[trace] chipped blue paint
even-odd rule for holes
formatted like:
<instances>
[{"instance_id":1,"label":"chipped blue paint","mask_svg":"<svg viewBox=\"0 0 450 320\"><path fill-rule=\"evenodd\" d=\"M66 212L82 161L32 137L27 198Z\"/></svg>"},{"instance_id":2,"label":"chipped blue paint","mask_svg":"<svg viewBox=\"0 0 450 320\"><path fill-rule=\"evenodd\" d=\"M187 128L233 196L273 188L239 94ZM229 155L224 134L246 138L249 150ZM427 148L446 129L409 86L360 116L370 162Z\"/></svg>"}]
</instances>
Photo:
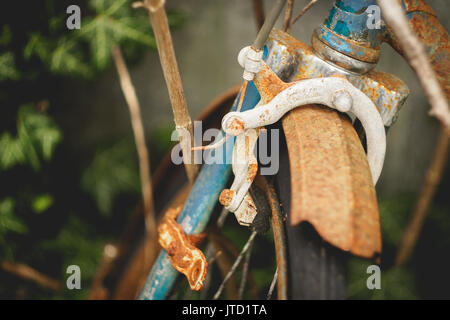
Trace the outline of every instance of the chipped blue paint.
<instances>
[{"instance_id":1,"label":"chipped blue paint","mask_svg":"<svg viewBox=\"0 0 450 320\"><path fill-rule=\"evenodd\" d=\"M376 56L372 57L373 50L379 50L381 44L385 33L385 28L377 29L369 28L368 24L369 14L367 10L368 7L376 4L376 0L337 0L331 9L329 15L321 25L316 29L316 34L320 40L326 44L331 48L339 52L357 59L364 61L376 62Z\"/></svg>"}]
</instances>

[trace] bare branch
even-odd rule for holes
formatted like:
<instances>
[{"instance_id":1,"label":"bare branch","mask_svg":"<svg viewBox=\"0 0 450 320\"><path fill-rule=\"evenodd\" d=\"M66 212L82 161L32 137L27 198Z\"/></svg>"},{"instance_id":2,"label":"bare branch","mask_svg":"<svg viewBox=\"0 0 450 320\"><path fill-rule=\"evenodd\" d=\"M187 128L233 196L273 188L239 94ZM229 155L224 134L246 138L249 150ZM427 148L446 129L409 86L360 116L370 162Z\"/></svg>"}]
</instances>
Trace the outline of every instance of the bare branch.
<instances>
[{"instance_id":1,"label":"bare branch","mask_svg":"<svg viewBox=\"0 0 450 320\"><path fill-rule=\"evenodd\" d=\"M102 260L91 283L88 300L103 300L107 298L107 290L103 287L103 283L108 274L117 258L119 254L117 246L110 244L106 244L103 249Z\"/></svg>"},{"instance_id":2,"label":"bare branch","mask_svg":"<svg viewBox=\"0 0 450 320\"><path fill-rule=\"evenodd\" d=\"M438 119L444 126L449 134L450 132L450 111L448 102L432 68L423 45L419 39L415 35L409 26L407 19L400 5L397 1L387 0L377 0L387 24L391 27L393 32L396 36L402 48L409 63L416 73L431 106L430 114Z\"/></svg>"},{"instance_id":3,"label":"bare branch","mask_svg":"<svg viewBox=\"0 0 450 320\"><path fill-rule=\"evenodd\" d=\"M286 6L284 19L283 26L283 31L287 31L290 27L292 15L293 10L294 0L288 0Z\"/></svg>"},{"instance_id":4,"label":"bare branch","mask_svg":"<svg viewBox=\"0 0 450 320\"><path fill-rule=\"evenodd\" d=\"M210 265L214 263L217 259L223 252L220 250L218 250L215 255L215 256L211 258L208 262L208 265Z\"/></svg>"},{"instance_id":5,"label":"bare branch","mask_svg":"<svg viewBox=\"0 0 450 320\"><path fill-rule=\"evenodd\" d=\"M275 272L269 289L268 293L266 297L267 300L270 300L272 296L277 280L278 276L278 267Z\"/></svg>"},{"instance_id":6,"label":"bare branch","mask_svg":"<svg viewBox=\"0 0 450 320\"><path fill-rule=\"evenodd\" d=\"M293 24L297 22L317 1L318 3L318 0L311 0L299 13L290 23L288 29L287 27L286 32L289 32Z\"/></svg>"},{"instance_id":7,"label":"bare branch","mask_svg":"<svg viewBox=\"0 0 450 320\"><path fill-rule=\"evenodd\" d=\"M139 160L142 194L144 206L146 230L149 234L156 235L156 226L154 209L153 194L150 175L150 166L148 152L145 141L145 137L140 110L139 102L128 71L119 47L117 45L113 50L113 57L120 80L121 85L131 116L131 121L135 139Z\"/></svg>"},{"instance_id":8,"label":"bare branch","mask_svg":"<svg viewBox=\"0 0 450 320\"><path fill-rule=\"evenodd\" d=\"M246 285L248 276L250 261L251 256L252 252L253 245L251 245L248 250L246 254L244 263L242 271L242 275L241 282L239 288L238 295L238 299L241 300L243 299L244 292Z\"/></svg>"},{"instance_id":9,"label":"bare branch","mask_svg":"<svg viewBox=\"0 0 450 320\"><path fill-rule=\"evenodd\" d=\"M219 217L217 220L217 226L220 228L222 228L228 215L229 215L229 211L225 208L223 208Z\"/></svg>"},{"instance_id":10,"label":"bare branch","mask_svg":"<svg viewBox=\"0 0 450 320\"><path fill-rule=\"evenodd\" d=\"M277 194L272 182L268 181L265 177L260 177L266 194L272 213L271 219L275 248L276 256L278 284L277 286L278 298L280 300L287 300L287 288L288 284L287 275L288 272L287 261L286 239L284 227L284 216L281 209Z\"/></svg>"},{"instance_id":11,"label":"bare branch","mask_svg":"<svg viewBox=\"0 0 450 320\"><path fill-rule=\"evenodd\" d=\"M9 261L3 261L1 264L1 268L5 271L19 277L36 283L42 287L56 291L60 291L62 288L62 284L58 281L48 276L43 274L27 265L18 263L14 263Z\"/></svg>"},{"instance_id":12,"label":"bare branch","mask_svg":"<svg viewBox=\"0 0 450 320\"><path fill-rule=\"evenodd\" d=\"M179 137L180 144L183 154L185 168L190 183L193 183L198 173L198 167L194 162L194 154L190 148L194 145L193 126L191 118L189 114L176 58L174 50L166 13L164 6L165 0L146 0L142 2L134 3L134 7L147 9L156 41L161 64L169 94L176 127Z\"/></svg>"}]
</instances>

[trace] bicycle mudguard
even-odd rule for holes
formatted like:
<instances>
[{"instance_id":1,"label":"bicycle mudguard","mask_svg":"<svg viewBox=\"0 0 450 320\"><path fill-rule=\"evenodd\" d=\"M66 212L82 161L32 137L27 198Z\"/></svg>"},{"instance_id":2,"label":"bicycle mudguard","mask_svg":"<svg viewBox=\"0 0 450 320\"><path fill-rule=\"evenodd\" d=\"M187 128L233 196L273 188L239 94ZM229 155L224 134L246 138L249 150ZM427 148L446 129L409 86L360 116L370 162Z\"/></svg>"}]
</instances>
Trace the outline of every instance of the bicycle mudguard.
<instances>
[{"instance_id":1,"label":"bicycle mudguard","mask_svg":"<svg viewBox=\"0 0 450 320\"><path fill-rule=\"evenodd\" d=\"M180 224L186 234L194 234L202 232L208 223L211 214L218 201L220 192L224 189L229 177L231 173L231 159L234 143L234 138L229 138L223 146L211 151L213 157L215 152L222 152L222 163L204 164L177 219L178 224ZM170 290L178 273L171 265L171 261L166 252L162 250L158 257L139 297L142 300L159 300L164 299ZM254 84L250 81L245 95L242 107L242 111L251 109L259 102L260 96ZM236 110L239 99L239 95L235 101L231 110Z\"/></svg>"},{"instance_id":2,"label":"bicycle mudguard","mask_svg":"<svg viewBox=\"0 0 450 320\"><path fill-rule=\"evenodd\" d=\"M287 144L290 162L291 182L291 202L290 221L291 225L296 225L303 221L307 221L312 224L323 239L341 249L363 257L372 257L377 253L381 253L381 235L376 195L365 153L358 136L350 121L335 111L316 105L306 107L293 110L282 122Z\"/></svg>"}]
</instances>

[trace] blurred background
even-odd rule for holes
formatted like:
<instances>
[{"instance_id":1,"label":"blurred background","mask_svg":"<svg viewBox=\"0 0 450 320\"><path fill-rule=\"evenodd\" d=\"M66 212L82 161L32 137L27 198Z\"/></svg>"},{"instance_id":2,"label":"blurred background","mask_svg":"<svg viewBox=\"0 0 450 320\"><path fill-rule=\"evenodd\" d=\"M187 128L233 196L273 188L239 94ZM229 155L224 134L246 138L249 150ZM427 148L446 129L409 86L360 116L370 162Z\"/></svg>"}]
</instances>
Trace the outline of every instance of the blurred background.
<instances>
[{"instance_id":1,"label":"blurred background","mask_svg":"<svg viewBox=\"0 0 450 320\"><path fill-rule=\"evenodd\" d=\"M104 246L109 243L116 243L140 200L140 184L137 158L129 114L112 60L111 48L118 43L125 56L141 105L141 110L151 157L151 166L154 170L171 146L170 136L174 126L170 103L147 14L142 10L133 10L129 0L30 0L0 5L0 215L0 299L84 299L100 263ZM429 106L415 75L404 60L389 45L383 45L378 69L398 76L409 86L411 93L397 121L388 133L388 146L384 170L377 186L383 235L382 290L367 291L365 282L367 278L366 267L373 262L357 259L350 260L348 274L348 299L413 299L450 298L450 170L446 169L412 257L403 268L393 267L395 253L431 160L439 128L436 120L428 115ZM166 5L179 67L191 116L195 119L209 102L228 89L241 83L242 71L236 60L239 50L254 40L257 30L251 0L167 0ZM327 16L333 1L321 0L294 25L291 31L293 36L309 44L313 29ZM269 286L273 272L273 261L267 261L260 244L255 250L255 281L261 291ZM37 270L54 281L49 287L18 277L12 270L20 264ZM82 290L65 290L66 267L73 264L80 265L82 272ZM82 16L80 31L71 31L66 28L66 8L72 4L80 5ZM446 0L428 0L441 22L449 31L450 3ZM238 247L245 241L245 231L229 226L228 232ZM293 12L298 13L308 1L297 0ZM266 0L264 6L267 13L273 1ZM281 27L282 17L276 26Z\"/></svg>"}]
</instances>

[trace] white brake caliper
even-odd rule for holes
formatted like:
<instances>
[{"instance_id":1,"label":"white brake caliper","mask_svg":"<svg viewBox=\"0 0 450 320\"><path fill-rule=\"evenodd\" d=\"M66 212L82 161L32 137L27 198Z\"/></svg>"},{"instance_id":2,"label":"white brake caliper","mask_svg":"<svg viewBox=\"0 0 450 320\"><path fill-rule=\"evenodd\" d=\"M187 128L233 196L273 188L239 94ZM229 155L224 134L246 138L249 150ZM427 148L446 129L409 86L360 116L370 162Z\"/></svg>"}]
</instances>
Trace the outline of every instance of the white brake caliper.
<instances>
[{"instance_id":1,"label":"white brake caliper","mask_svg":"<svg viewBox=\"0 0 450 320\"><path fill-rule=\"evenodd\" d=\"M222 128L228 134L236 136L236 140L233 152L233 171L235 178L230 189L225 189L221 195L221 202L229 211L234 212L239 223L243 225L250 225L257 213L255 206L248 192L257 171L257 163L253 153L254 147L258 137L258 130L262 127L275 123L291 110L298 107L311 104L321 104L344 113L351 113L359 119L365 131L367 140L367 157L373 181L375 185L382 171L386 148L386 140L385 129L380 115L374 103L361 91L355 87L343 77L328 77L301 80L293 83L274 97L269 103L255 107L254 109L242 112L231 112L226 114L222 120ZM240 53L240 60L245 60Z\"/></svg>"}]
</instances>

